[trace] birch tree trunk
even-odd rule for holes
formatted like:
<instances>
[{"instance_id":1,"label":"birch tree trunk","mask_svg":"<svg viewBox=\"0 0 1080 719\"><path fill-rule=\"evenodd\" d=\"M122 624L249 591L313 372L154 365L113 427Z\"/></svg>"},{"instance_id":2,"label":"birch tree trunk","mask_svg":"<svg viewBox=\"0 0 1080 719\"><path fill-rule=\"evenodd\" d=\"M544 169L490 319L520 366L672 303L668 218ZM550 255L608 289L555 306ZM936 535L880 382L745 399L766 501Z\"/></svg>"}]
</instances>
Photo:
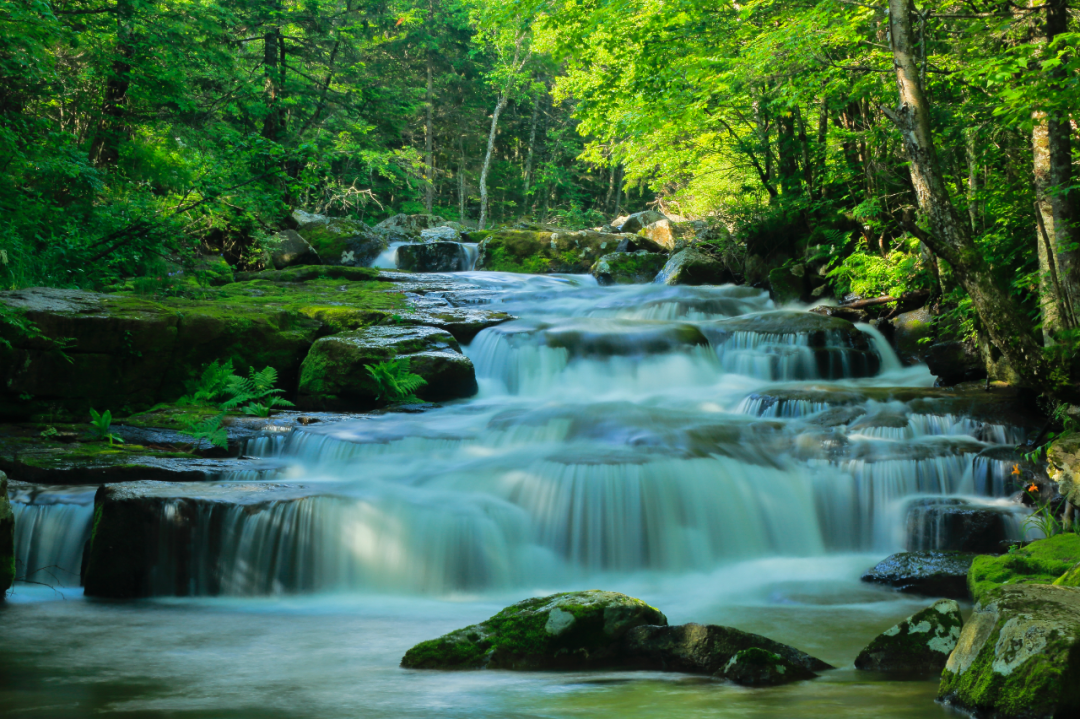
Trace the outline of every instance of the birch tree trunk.
<instances>
[{"instance_id":1,"label":"birch tree trunk","mask_svg":"<svg viewBox=\"0 0 1080 719\"><path fill-rule=\"evenodd\" d=\"M929 219L931 230L927 237L932 250L952 266L960 283L967 292L991 340L1026 384L1033 386L1047 386L1050 380L1041 346L1030 331L1030 323L1003 283L998 281L984 257L975 244L968 226L961 221L949 195L939 168L930 124L929 109L920 79L920 71L914 49L911 19L914 8L914 0L889 0L890 41L894 62L899 102L897 110L882 107L883 112L895 123L901 133L913 184L922 214Z\"/></svg>"},{"instance_id":2,"label":"birch tree trunk","mask_svg":"<svg viewBox=\"0 0 1080 719\"><path fill-rule=\"evenodd\" d=\"M488 207L488 197L487 180L493 155L499 118L508 100L507 94L503 92L499 97L492 118L487 145L479 182L480 196L480 214L478 222L478 229L483 231L487 219Z\"/></svg>"},{"instance_id":3,"label":"birch tree trunk","mask_svg":"<svg viewBox=\"0 0 1080 719\"><path fill-rule=\"evenodd\" d=\"M530 135L529 135L527 156L523 176L523 192L524 204L528 203L529 192L530 188L535 145L539 112L539 108L541 100L541 95L538 91L534 99L533 110L530 125Z\"/></svg>"},{"instance_id":4,"label":"birch tree trunk","mask_svg":"<svg viewBox=\"0 0 1080 719\"><path fill-rule=\"evenodd\" d=\"M426 110L425 133L425 157L427 186L425 190L425 208L428 215L432 214L433 210L435 187L435 176L433 142L433 63L432 52L430 47L427 51L426 66L426 93L425 100ZM434 13L434 0L430 0L429 4L428 21L428 33L432 32Z\"/></svg>"}]
</instances>

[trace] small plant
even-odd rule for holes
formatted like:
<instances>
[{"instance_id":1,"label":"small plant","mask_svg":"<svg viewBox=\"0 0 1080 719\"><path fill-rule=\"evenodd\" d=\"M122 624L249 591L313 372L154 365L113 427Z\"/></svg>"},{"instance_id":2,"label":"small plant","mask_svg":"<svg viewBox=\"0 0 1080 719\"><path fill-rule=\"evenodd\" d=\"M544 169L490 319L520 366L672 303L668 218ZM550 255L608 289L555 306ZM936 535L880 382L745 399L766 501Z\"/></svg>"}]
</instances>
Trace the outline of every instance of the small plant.
<instances>
[{"instance_id":1,"label":"small plant","mask_svg":"<svg viewBox=\"0 0 1080 719\"><path fill-rule=\"evenodd\" d=\"M1044 537L1049 538L1065 531L1064 524L1055 518L1049 502L1040 505L1037 498L1038 488L1036 483L1032 483L1023 490L1032 500L1036 508L1032 514L1024 520L1023 525L1025 529L1033 529L1042 533Z\"/></svg>"},{"instance_id":2,"label":"small plant","mask_svg":"<svg viewBox=\"0 0 1080 719\"><path fill-rule=\"evenodd\" d=\"M367 366L366 370L374 381L377 387L376 397L394 403L421 402L414 393L428 383L420 376L410 372L410 362L408 357L402 357Z\"/></svg>"},{"instance_id":3,"label":"small plant","mask_svg":"<svg viewBox=\"0 0 1080 719\"><path fill-rule=\"evenodd\" d=\"M40 437L44 439L48 439L57 436L59 433L55 427L49 426L44 430L40 433Z\"/></svg>"},{"instance_id":4,"label":"small plant","mask_svg":"<svg viewBox=\"0 0 1080 719\"><path fill-rule=\"evenodd\" d=\"M274 387L278 379L278 372L272 367L267 367L257 373L252 367L247 378L234 374L233 363L230 359L223 362L214 361L205 367L198 381L189 387L190 394L178 399L177 404L183 406L206 406L228 411L239 409L245 413L260 416L268 416L273 407L280 406L292 407L292 403L278 396L284 391ZM258 408L249 413L245 405L258 404Z\"/></svg>"},{"instance_id":5,"label":"small plant","mask_svg":"<svg viewBox=\"0 0 1080 719\"><path fill-rule=\"evenodd\" d=\"M271 396L266 398L264 402L251 402L243 408L244 414L266 418L270 417L275 406L293 406L292 403L277 396Z\"/></svg>"},{"instance_id":6,"label":"small plant","mask_svg":"<svg viewBox=\"0 0 1080 719\"><path fill-rule=\"evenodd\" d=\"M225 412L219 414L200 421L196 419L181 419L182 425L181 433L192 438L194 446L198 444L205 439L212 445L222 448L227 448L228 442L227 430L222 426L225 416Z\"/></svg>"},{"instance_id":7,"label":"small plant","mask_svg":"<svg viewBox=\"0 0 1080 719\"><path fill-rule=\"evenodd\" d=\"M112 417L110 409L99 414L95 409L91 408L90 411L91 420L90 425L90 432L98 439L108 442L111 447L114 443L123 443L123 439L117 435L111 432Z\"/></svg>"}]
</instances>

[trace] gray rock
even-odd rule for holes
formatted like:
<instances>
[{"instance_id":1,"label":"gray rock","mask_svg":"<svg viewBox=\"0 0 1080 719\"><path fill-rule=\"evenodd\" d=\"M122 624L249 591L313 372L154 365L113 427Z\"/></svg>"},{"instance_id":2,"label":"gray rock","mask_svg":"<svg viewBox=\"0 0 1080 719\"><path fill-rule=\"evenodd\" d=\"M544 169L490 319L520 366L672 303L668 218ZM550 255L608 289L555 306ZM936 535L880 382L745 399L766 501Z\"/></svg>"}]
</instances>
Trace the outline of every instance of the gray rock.
<instances>
[{"instance_id":1,"label":"gray rock","mask_svg":"<svg viewBox=\"0 0 1080 719\"><path fill-rule=\"evenodd\" d=\"M920 341L932 337L933 329L932 316L926 306L918 309L898 315L892 322L894 328L893 335L894 344L898 355L905 364L913 364L924 361L928 351L928 344Z\"/></svg>"},{"instance_id":2,"label":"gray rock","mask_svg":"<svg viewBox=\"0 0 1080 719\"><path fill-rule=\"evenodd\" d=\"M796 681L814 678L816 674L805 667L787 660L777 654L758 648L751 648L736 652L718 675L740 685L754 687L778 686Z\"/></svg>"},{"instance_id":3,"label":"gray rock","mask_svg":"<svg viewBox=\"0 0 1080 719\"><path fill-rule=\"evenodd\" d=\"M666 263L667 259L664 255L641 251L636 252L624 252L607 254L598 259L589 271L601 286L617 284L643 284L652 282Z\"/></svg>"},{"instance_id":4,"label":"gray rock","mask_svg":"<svg viewBox=\"0 0 1080 719\"><path fill-rule=\"evenodd\" d=\"M773 301L779 304L802 301L808 297L809 287L807 280L805 266L801 264L775 268L769 272L770 291Z\"/></svg>"},{"instance_id":5,"label":"gray rock","mask_svg":"<svg viewBox=\"0 0 1080 719\"><path fill-rule=\"evenodd\" d=\"M907 512L907 547L909 551L930 550L972 552L978 554L999 554L1003 551L1002 543L1008 540L1007 513L1002 509L968 504L957 498L931 498L915 500L909 504Z\"/></svg>"},{"instance_id":6,"label":"gray rock","mask_svg":"<svg viewBox=\"0 0 1080 719\"><path fill-rule=\"evenodd\" d=\"M420 240L425 243L438 242L445 242L456 243L461 241L461 232L453 227L445 225L442 226L420 230Z\"/></svg>"},{"instance_id":7,"label":"gray rock","mask_svg":"<svg viewBox=\"0 0 1080 719\"><path fill-rule=\"evenodd\" d=\"M455 631L436 639L423 642L411 648L402 659L401 666L414 669L502 669L519 670L601 668L621 665L626 661L621 641L630 630L647 624L664 625L668 621L662 613L640 600L613 592L592 590L559 594L526 600L508 607L486 621Z\"/></svg>"},{"instance_id":8,"label":"gray rock","mask_svg":"<svg viewBox=\"0 0 1080 719\"><path fill-rule=\"evenodd\" d=\"M653 222L638 230L637 234L655 243L667 251L679 251L695 242L707 239L711 236L709 224L699 220L678 222L665 218Z\"/></svg>"},{"instance_id":9,"label":"gray rock","mask_svg":"<svg viewBox=\"0 0 1080 719\"><path fill-rule=\"evenodd\" d=\"M838 306L819 306L808 310L813 313L831 317L837 317L853 323L868 323L870 318L869 314L866 310L856 309Z\"/></svg>"},{"instance_id":10,"label":"gray rock","mask_svg":"<svg viewBox=\"0 0 1080 719\"><path fill-rule=\"evenodd\" d=\"M956 646L963 626L959 605L952 599L943 599L886 630L861 651L855 661L856 668L862 670L932 675L940 674L950 654Z\"/></svg>"},{"instance_id":11,"label":"gray rock","mask_svg":"<svg viewBox=\"0 0 1080 719\"><path fill-rule=\"evenodd\" d=\"M1012 719L1047 719L1080 716L1080 663L1076 659L1080 654L1080 591L1070 588L1033 584L1029 585L1006 585L990 592L977 604L945 666L939 687L939 698L948 704L978 715Z\"/></svg>"},{"instance_id":12,"label":"gray rock","mask_svg":"<svg viewBox=\"0 0 1080 719\"><path fill-rule=\"evenodd\" d=\"M984 379L987 373L985 365L977 347L968 342L950 341L932 344L926 352L924 358L932 374L938 377L937 386L948 387L963 382Z\"/></svg>"},{"instance_id":13,"label":"gray rock","mask_svg":"<svg viewBox=\"0 0 1080 719\"><path fill-rule=\"evenodd\" d=\"M635 234L646 226L658 221L667 219L665 215L654 210L648 210L636 213L630 215L624 219L618 218L612 221L612 225L619 229L620 232Z\"/></svg>"},{"instance_id":14,"label":"gray rock","mask_svg":"<svg viewBox=\"0 0 1080 719\"><path fill-rule=\"evenodd\" d=\"M445 223L444 219L436 215L418 214L414 215L398 214L379 223L375 226L390 242L401 242L420 241L421 231L441 226Z\"/></svg>"},{"instance_id":15,"label":"gray rock","mask_svg":"<svg viewBox=\"0 0 1080 719\"><path fill-rule=\"evenodd\" d=\"M397 265L399 269L417 272L442 272L465 271L469 269L470 260L465 248L457 241L431 241L420 244L412 244L402 245L397 248ZM449 230L451 228L436 228Z\"/></svg>"},{"instance_id":16,"label":"gray rock","mask_svg":"<svg viewBox=\"0 0 1080 719\"><path fill-rule=\"evenodd\" d=\"M694 248L687 248L671 256L660 272L656 277L655 282L668 285L714 285L730 283L734 278L723 263L699 250Z\"/></svg>"},{"instance_id":17,"label":"gray rock","mask_svg":"<svg viewBox=\"0 0 1080 719\"><path fill-rule=\"evenodd\" d=\"M932 596L965 599L969 596L967 581L968 571L976 555L971 553L957 552L920 551L916 552L903 552L892 555L873 567L862 577L862 581L885 584L902 592Z\"/></svg>"},{"instance_id":18,"label":"gray rock","mask_svg":"<svg viewBox=\"0 0 1080 719\"><path fill-rule=\"evenodd\" d=\"M272 246L269 253L270 257L270 263L276 270L299 265L317 265L322 263L315 249L297 232L290 230L285 230L274 235Z\"/></svg>"}]
</instances>

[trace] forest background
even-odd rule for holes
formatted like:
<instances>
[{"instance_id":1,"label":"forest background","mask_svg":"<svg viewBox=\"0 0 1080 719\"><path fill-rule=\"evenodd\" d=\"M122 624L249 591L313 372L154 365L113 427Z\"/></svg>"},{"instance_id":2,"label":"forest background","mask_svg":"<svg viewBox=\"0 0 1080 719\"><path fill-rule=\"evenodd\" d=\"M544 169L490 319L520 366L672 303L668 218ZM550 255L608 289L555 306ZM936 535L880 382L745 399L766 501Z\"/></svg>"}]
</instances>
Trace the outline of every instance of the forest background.
<instances>
[{"instance_id":1,"label":"forest background","mask_svg":"<svg viewBox=\"0 0 1080 719\"><path fill-rule=\"evenodd\" d=\"M0 283L7 289L39 285L101 289L217 253L241 269L258 269L263 247L297 209L376 222L393 214L426 212L467 223L509 224L525 220L575 229L602 225L621 211L649 208L722 225L729 231L710 248L735 268L737 280L761 284L776 267L814 275L815 299L928 294L940 335L980 343L1010 362L1019 381L1068 396L1076 390L1080 336L1080 210L1075 141L1080 94L1079 15L1067 0L961 2L762 0L743 3L690 0L0 0Z\"/></svg>"}]
</instances>

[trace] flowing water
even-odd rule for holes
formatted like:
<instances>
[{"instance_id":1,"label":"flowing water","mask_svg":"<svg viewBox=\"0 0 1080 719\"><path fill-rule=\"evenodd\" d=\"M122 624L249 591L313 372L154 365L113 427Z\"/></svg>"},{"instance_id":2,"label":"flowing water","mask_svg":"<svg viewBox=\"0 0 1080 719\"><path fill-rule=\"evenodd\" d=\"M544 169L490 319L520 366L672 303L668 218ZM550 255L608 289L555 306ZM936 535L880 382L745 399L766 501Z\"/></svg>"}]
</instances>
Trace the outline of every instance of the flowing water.
<instances>
[{"instance_id":1,"label":"flowing water","mask_svg":"<svg viewBox=\"0 0 1080 719\"><path fill-rule=\"evenodd\" d=\"M923 366L903 368L877 330L821 329L806 312L777 312L764 292L742 287L598 286L588 277L456 273L463 289L450 302L484 301L521 319L481 332L465 350L477 367L478 396L420 413L387 413L256 440L245 451L285 466L271 474L224 477L215 497L257 480L282 486L280 501L255 508L205 502L185 556L165 555L155 575L156 600L119 604L83 600L78 590L20 584L2 615L5 646L0 653L0 706L28 716L339 717L352 716L589 717L927 717L946 713L933 702L936 682L894 682L852 670L853 657L873 636L927 603L858 582L865 568L908 545L937 547L948 538L925 509L928 500L991 506L1005 515L1009 533L1019 535L1022 510L1002 499L1008 493L1006 448L1022 439L1025 429L973 412L930 390L934 379ZM645 673L406 672L396 665L411 644L485 618L524 596L585 588L613 589L643 598L664 611L672 622L726 623L794 645L841 667L819 679L770 690L742 690L707 678ZM92 490L61 489L17 495L17 551L24 570L51 567L58 585L73 585L92 514ZM161 532L169 533L171 504L165 503ZM172 598L181 572L185 598Z\"/></svg>"}]
</instances>

